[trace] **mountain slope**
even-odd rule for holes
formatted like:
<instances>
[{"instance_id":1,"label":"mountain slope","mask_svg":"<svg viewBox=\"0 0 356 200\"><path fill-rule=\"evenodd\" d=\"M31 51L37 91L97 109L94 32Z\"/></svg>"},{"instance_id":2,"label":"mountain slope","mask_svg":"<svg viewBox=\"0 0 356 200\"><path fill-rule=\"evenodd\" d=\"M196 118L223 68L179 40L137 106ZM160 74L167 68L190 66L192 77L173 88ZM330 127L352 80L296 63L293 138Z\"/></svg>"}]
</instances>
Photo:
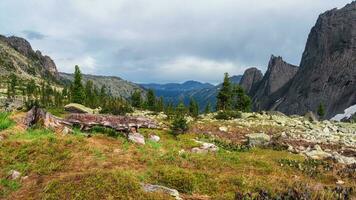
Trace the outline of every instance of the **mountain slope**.
<instances>
[{"instance_id":1,"label":"mountain slope","mask_svg":"<svg viewBox=\"0 0 356 200\"><path fill-rule=\"evenodd\" d=\"M31 46L29 42L22 38L16 37L14 36L10 37L0 36L0 76L6 76L13 73L21 78L26 79L36 78L34 79L43 79L53 81L57 81L58 76L58 72L55 64L51 58L47 56L43 56L40 51L34 51Z\"/></svg>"},{"instance_id":2,"label":"mountain slope","mask_svg":"<svg viewBox=\"0 0 356 200\"><path fill-rule=\"evenodd\" d=\"M343 8L330 10L319 16L316 24L312 29L309 35L305 50L302 57L300 68L287 91L282 97L282 101L276 109L288 114L302 114L310 110L315 111L320 103L324 103L326 110L326 117L331 117L338 113L342 113L344 109L356 104L356 2L354 1Z\"/></svg>"},{"instance_id":3,"label":"mountain slope","mask_svg":"<svg viewBox=\"0 0 356 200\"><path fill-rule=\"evenodd\" d=\"M262 80L258 82L255 90L249 93L252 97L254 110L266 110L271 109L271 104L273 104L277 95L282 88L286 86L289 81L293 79L298 70L298 67L290 64L284 61L281 57L277 57L272 55L268 65L268 68Z\"/></svg>"},{"instance_id":4,"label":"mountain slope","mask_svg":"<svg viewBox=\"0 0 356 200\"><path fill-rule=\"evenodd\" d=\"M104 85L106 86L108 90L114 97L118 97L129 98L134 91L137 90L142 91L140 92L145 93L144 89L138 85L133 83L114 76L107 76L91 75L83 74L83 82L87 82L89 80L93 81L94 85L99 89ZM63 73L59 73L59 76L63 79L73 81L74 79L73 74Z\"/></svg>"}]
</instances>

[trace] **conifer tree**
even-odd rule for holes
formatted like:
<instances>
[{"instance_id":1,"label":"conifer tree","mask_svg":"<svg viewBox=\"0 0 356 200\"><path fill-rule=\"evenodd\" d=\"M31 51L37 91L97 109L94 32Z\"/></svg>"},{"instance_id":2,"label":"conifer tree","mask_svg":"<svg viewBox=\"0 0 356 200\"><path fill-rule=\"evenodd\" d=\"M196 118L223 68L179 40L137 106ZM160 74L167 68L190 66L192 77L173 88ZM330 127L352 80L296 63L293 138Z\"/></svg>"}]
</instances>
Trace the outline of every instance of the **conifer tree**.
<instances>
[{"instance_id":1,"label":"conifer tree","mask_svg":"<svg viewBox=\"0 0 356 200\"><path fill-rule=\"evenodd\" d=\"M94 99L93 82L94 81L88 80L85 85L85 104L84 102L85 106L86 106L94 108L95 107L94 103Z\"/></svg>"},{"instance_id":2,"label":"conifer tree","mask_svg":"<svg viewBox=\"0 0 356 200\"><path fill-rule=\"evenodd\" d=\"M173 134L176 135L184 133L188 130L188 124L186 118L185 120L186 109L183 103L184 102L180 102L176 108L176 109L171 129Z\"/></svg>"},{"instance_id":3,"label":"conifer tree","mask_svg":"<svg viewBox=\"0 0 356 200\"><path fill-rule=\"evenodd\" d=\"M141 93L139 90L135 90L132 95L131 98L131 103L133 107L137 108L141 108L142 104L142 100Z\"/></svg>"},{"instance_id":4,"label":"conifer tree","mask_svg":"<svg viewBox=\"0 0 356 200\"><path fill-rule=\"evenodd\" d=\"M217 96L217 110L229 110L231 109L232 99L232 89L228 73L225 73L224 76L224 80L220 90Z\"/></svg>"},{"instance_id":5,"label":"conifer tree","mask_svg":"<svg viewBox=\"0 0 356 200\"><path fill-rule=\"evenodd\" d=\"M29 82L28 81L26 85L26 89L27 99L29 100L31 100L36 97L33 96L35 96L36 88L37 87L35 82L32 78Z\"/></svg>"},{"instance_id":6,"label":"conifer tree","mask_svg":"<svg viewBox=\"0 0 356 200\"><path fill-rule=\"evenodd\" d=\"M150 111L154 111L156 107L156 97L154 91L151 89L149 89L147 93L147 109L152 110Z\"/></svg>"},{"instance_id":7,"label":"conifer tree","mask_svg":"<svg viewBox=\"0 0 356 200\"><path fill-rule=\"evenodd\" d=\"M158 100L156 104L157 104L156 107L156 111L161 112L164 110L164 100L162 96L161 96Z\"/></svg>"},{"instance_id":8,"label":"conifer tree","mask_svg":"<svg viewBox=\"0 0 356 200\"><path fill-rule=\"evenodd\" d=\"M84 102L85 98L85 96L82 81L82 75L78 65L76 65L75 68L74 77L74 81L72 87L72 99L71 99L73 103L77 103L81 104Z\"/></svg>"},{"instance_id":9,"label":"conifer tree","mask_svg":"<svg viewBox=\"0 0 356 200\"><path fill-rule=\"evenodd\" d=\"M245 93L242 87L241 86L236 84L235 86L234 84L233 95L233 107L239 111L246 112L250 112L251 108L251 104L252 104L250 97L247 95Z\"/></svg>"},{"instance_id":10,"label":"conifer tree","mask_svg":"<svg viewBox=\"0 0 356 200\"><path fill-rule=\"evenodd\" d=\"M211 113L211 106L210 102L206 105L204 113L207 114Z\"/></svg>"},{"instance_id":11,"label":"conifer tree","mask_svg":"<svg viewBox=\"0 0 356 200\"><path fill-rule=\"evenodd\" d=\"M325 107L323 103L320 103L318 107L317 112L318 115L321 119L324 118L325 114Z\"/></svg>"},{"instance_id":12,"label":"conifer tree","mask_svg":"<svg viewBox=\"0 0 356 200\"><path fill-rule=\"evenodd\" d=\"M10 73L9 79L7 91L7 94L8 98L14 98L16 94L16 87L18 83L17 77L16 75L12 73L11 75Z\"/></svg>"},{"instance_id":13,"label":"conifer tree","mask_svg":"<svg viewBox=\"0 0 356 200\"><path fill-rule=\"evenodd\" d=\"M199 113L199 108L198 103L194 100L196 99L191 98L190 100L189 107L189 112L192 117L198 117Z\"/></svg>"}]
</instances>

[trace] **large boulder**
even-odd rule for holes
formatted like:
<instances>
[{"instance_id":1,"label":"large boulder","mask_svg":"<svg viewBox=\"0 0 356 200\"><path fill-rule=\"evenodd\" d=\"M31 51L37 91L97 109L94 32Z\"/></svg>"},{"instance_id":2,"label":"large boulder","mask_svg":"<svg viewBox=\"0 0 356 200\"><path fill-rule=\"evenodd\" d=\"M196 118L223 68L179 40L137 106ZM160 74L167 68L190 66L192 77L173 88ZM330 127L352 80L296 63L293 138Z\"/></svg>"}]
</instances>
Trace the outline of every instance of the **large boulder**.
<instances>
[{"instance_id":1,"label":"large boulder","mask_svg":"<svg viewBox=\"0 0 356 200\"><path fill-rule=\"evenodd\" d=\"M69 104L64 106L65 110L72 113L79 113L94 114L98 114L98 109L92 109L84 106L80 104L75 103L71 103Z\"/></svg>"},{"instance_id":2,"label":"large boulder","mask_svg":"<svg viewBox=\"0 0 356 200\"><path fill-rule=\"evenodd\" d=\"M252 134L248 134L247 137L248 141L248 145L252 147L256 147L267 146L270 142L271 139L269 135L262 133L254 133Z\"/></svg>"},{"instance_id":3,"label":"large boulder","mask_svg":"<svg viewBox=\"0 0 356 200\"><path fill-rule=\"evenodd\" d=\"M137 144L145 145L143 144L145 144L145 140L144 136L139 133L135 132L137 133L129 133L128 136L128 140L129 140Z\"/></svg>"}]
</instances>

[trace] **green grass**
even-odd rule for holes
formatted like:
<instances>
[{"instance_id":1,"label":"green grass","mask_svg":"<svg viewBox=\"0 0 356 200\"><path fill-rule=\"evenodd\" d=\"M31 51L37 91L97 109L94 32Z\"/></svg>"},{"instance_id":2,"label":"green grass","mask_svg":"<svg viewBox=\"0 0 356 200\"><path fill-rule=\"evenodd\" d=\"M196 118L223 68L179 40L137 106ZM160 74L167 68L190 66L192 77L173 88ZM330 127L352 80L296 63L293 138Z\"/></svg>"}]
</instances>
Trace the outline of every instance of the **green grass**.
<instances>
[{"instance_id":1,"label":"green grass","mask_svg":"<svg viewBox=\"0 0 356 200\"><path fill-rule=\"evenodd\" d=\"M50 130L46 129L39 129L33 128L35 129L30 129L28 130L24 133L18 133L10 136L9 139L10 140L14 141L19 140L35 140L50 139L50 138L54 140L56 137L54 133Z\"/></svg>"},{"instance_id":2,"label":"green grass","mask_svg":"<svg viewBox=\"0 0 356 200\"><path fill-rule=\"evenodd\" d=\"M58 117L62 117L61 118L65 117L66 113L67 114L69 113L65 111L63 107L59 108L48 108L47 111L53 115Z\"/></svg>"},{"instance_id":3,"label":"green grass","mask_svg":"<svg viewBox=\"0 0 356 200\"><path fill-rule=\"evenodd\" d=\"M120 199L124 200L129 199L136 200L149 200L172 199L171 197L166 195L154 193L145 193L141 188L139 181L135 176L130 173L124 172L109 173L100 171L96 171L94 172L78 175L67 177L65 179L55 180L51 181L45 188L41 199L89 199L87 200L94 199L92 200L101 199Z\"/></svg>"},{"instance_id":4,"label":"green grass","mask_svg":"<svg viewBox=\"0 0 356 200\"><path fill-rule=\"evenodd\" d=\"M9 117L10 114L5 112L0 112L0 131L4 130L12 126L13 124L14 126L14 123Z\"/></svg>"},{"instance_id":5,"label":"green grass","mask_svg":"<svg viewBox=\"0 0 356 200\"><path fill-rule=\"evenodd\" d=\"M21 184L17 181L5 179L0 179L0 198L5 196L10 193L17 190L21 187Z\"/></svg>"},{"instance_id":6,"label":"green grass","mask_svg":"<svg viewBox=\"0 0 356 200\"><path fill-rule=\"evenodd\" d=\"M192 133L180 135L176 137L163 130L140 129L140 133L147 138L151 135L157 135L162 139L158 142L146 141L146 145L140 145L132 143L108 129L97 128L91 133L95 133L91 138L83 137L83 133L75 128L74 134L69 134L64 136L45 129L30 129L26 132L9 135L6 140L0 143L0 198L5 198L12 192L23 188L19 181L10 181L5 178L10 170L16 170L21 172L23 176L29 176L34 185L26 185L27 189L32 187L37 191L27 197L34 199L169 199L170 197L160 194L143 192L140 183L146 183L157 184L176 189L186 195L207 195L213 199L234 199L236 193L257 195L266 194L272 199L296 187L299 192L304 192L303 188L297 188L294 182L301 185L309 186L320 184L324 187L334 184L337 179L330 170L324 170L316 176L311 176L307 172L327 167L325 163L305 160L302 156L293 154L283 150L263 149L256 148L250 149L219 139ZM219 151L212 153L200 154L192 153L190 149L201 145L192 140L197 138L204 141L213 142L220 147ZM318 192L306 190L310 194L320 195L309 199L327 199L333 196L332 190L323 189ZM356 181L342 178L348 184Z\"/></svg>"}]
</instances>

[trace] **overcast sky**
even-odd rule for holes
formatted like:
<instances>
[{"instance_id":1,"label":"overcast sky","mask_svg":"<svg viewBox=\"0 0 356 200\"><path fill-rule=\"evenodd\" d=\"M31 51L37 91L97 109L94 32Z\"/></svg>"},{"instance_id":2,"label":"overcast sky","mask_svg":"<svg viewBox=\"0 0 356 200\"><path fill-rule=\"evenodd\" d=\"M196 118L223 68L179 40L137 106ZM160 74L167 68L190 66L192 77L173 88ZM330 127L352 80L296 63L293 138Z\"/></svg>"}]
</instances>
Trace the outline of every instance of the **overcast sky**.
<instances>
[{"instance_id":1,"label":"overcast sky","mask_svg":"<svg viewBox=\"0 0 356 200\"><path fill-rule=\"evenodd\" d=\"M156 82L160 83L193 80L214 83L221 82L224 72L228 72L232 75L242 74L245 69L252 66L260 67L264 72L271 54L282 56L288 62L298 65L310 30L320 13L333 8L341 8L352 0L169 0L0 0L0 34L21 36L29 40L34 49L38 49L53 58L59 70L65 72L73 72L74 65L78 64L84 73L118 76L128 80L141 83Z\"/></svg>"}]
</instances>

